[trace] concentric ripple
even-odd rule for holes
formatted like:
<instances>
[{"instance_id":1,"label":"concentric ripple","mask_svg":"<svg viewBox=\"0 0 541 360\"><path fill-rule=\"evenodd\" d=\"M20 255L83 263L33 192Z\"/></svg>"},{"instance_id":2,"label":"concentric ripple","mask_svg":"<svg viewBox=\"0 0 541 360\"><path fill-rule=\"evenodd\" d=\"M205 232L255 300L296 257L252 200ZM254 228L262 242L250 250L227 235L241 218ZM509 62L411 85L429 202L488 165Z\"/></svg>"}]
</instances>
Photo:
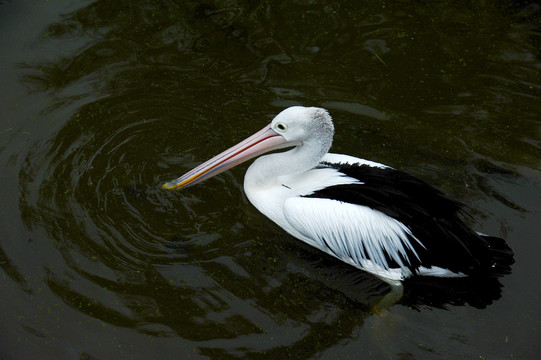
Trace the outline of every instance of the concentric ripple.
<instances>
[{"instance_id":1,"label":"concentric ripple","mask_svg":"<svg viewBox=\"0 0 541 360\"><path fill-rule=\"evenodd\" d=\"M153 319L165 317L164 310L155 303L154 294L164 287L177 294L176 299L185 299L184 310L196 306L191 299L192 290L175 287L187 280L193 285L192 277L204 277L200 269L191 265L194 259L186 251L190 245L205 237L189 220L189 213L181 208L189 209L191 199L172 201L178 195L165 192L160 188L165 168L169 167L168 153L173 142L163 120L147 117L140 112L152 113L152 106L145 108L140 104L130 111L123 99L109 100L82 108L49 140L35 144L25 160L25 167L20 171L21 205L23 219L29 228L43 228L48 238L41 241L53 241L65 260L66 267L56 264L45 264L49 287L72 306L109 322L133 326L150 313ZM123 297L124 306L119 306L112 298ZM207 244L216 239L217 235L209 235L206 239ZM152 327L146 318L144 329L151 332ZM172 331L159 326L159 332ZM181 157L175 161L187 161Z\"/></svg>"},{"instance_id":2,"label":"concentric ripple","mask_svg":"<svg viewBox=\"0 0 541 360\"><path fill-rule=\"evenodd\" d=\"M43 208L51 207L74 232L81 236L87 237L87 241L83 241L78 237L60 235L58 240L69 247L81 247L99 254L104 252L113 255L116 264L120 259L122 263L134 265L143 257L152 256L152 261L166 261L167 254L163 249L163 240L156 230L149 227L146 211L150 207L159 211L165 206L157 196L158 191L151 178L156 172L156 145L148 142L153 137L148 134L158 130L157 121L152 119L128 123L120 123L123 119L113 117L105 123L101 122L95 125L83 119L88 114L80 113L59 132L54 139L37 148L36 157L45 152L44 158L28 159L28 163L46 170L41 179L31 179L40 182L37 206ZM137 148L144 148L149 156L143 158ZM29 175L31 167L25 171Z\"/></svg>"}]
</instances>

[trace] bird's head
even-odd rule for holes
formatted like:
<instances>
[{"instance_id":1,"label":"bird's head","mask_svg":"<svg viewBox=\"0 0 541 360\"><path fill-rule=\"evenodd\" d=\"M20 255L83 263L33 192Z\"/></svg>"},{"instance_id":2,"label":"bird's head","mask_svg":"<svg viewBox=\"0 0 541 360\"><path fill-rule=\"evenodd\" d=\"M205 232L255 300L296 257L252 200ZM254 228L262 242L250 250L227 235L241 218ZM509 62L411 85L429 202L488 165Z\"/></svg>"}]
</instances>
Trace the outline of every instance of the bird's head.
<instances>
[{"instance_id":1,"label":"bird's head","mask_svg":"<svg viewBox=\"0 0 541 360\"><path fill-rule=\"evenodd\" d=\"M270 128L285 138L289 143L303 143L313 141L325 141L329 142L329 148L334 132L334 128L331 117L327 111L323 108L311 107L294 106L286 109L279 113L271 122Z\"/></svg>"}]
</instances>

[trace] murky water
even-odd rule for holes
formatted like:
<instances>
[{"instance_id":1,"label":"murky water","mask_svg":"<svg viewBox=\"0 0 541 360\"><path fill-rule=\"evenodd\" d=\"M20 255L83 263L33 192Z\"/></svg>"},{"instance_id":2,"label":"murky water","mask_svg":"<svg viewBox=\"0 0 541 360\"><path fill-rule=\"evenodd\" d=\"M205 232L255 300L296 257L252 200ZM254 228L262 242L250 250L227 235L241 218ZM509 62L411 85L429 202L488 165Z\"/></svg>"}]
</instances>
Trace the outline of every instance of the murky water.
<instances>
[{"instance_id":1,"label":"murky water","mask_svg":"<svg viewBox=\"0 0 541 360\"><path fill-rule=\"evenodd\" d=\"M471 359L536 358L540 354L541 290L538 260L541 249L541 150L540 133L541 95L540 6L531 1L419 2L298 1L278 3L267 1L166 1L128 2L98 0L63 2L0 2L0 109L0 224L1 311L0 326L0 359L57 359L308 358ZM261 128L284 107L298 104L326 107L333 115L337 131L333 151L383 162L427 180L468 205L476 230L506 238L516 255L512 274L495 282L429 281L408 284L404 297L381 316L371 310L389 289L381 282L326 257L290 237L250 206L242 191L243 166L182 192L163 191L160 186Z\"/></svg>"}]
</instances>

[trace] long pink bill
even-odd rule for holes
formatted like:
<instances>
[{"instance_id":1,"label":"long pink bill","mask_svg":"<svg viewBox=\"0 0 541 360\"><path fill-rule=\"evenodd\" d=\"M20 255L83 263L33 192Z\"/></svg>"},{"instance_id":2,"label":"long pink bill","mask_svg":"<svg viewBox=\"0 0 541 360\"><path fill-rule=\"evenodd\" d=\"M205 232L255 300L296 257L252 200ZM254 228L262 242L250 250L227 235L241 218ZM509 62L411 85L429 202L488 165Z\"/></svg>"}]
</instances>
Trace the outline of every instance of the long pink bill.
<instances>
[{"instance_id":1,"label":"long pink bill","mask_svg":"<svg viewBox=\"0 0 541 360\"><path fill-rule=\"evenodd\" d=\"M258 132L236 145L214 157L188 172L177 179L170 182L166 182L163 186L164 189L178 189L196 184L227 170L243 162L269 151L295 145L287 142L285 138L272 130L269 124Z\"/></svg>"}]
</instances>

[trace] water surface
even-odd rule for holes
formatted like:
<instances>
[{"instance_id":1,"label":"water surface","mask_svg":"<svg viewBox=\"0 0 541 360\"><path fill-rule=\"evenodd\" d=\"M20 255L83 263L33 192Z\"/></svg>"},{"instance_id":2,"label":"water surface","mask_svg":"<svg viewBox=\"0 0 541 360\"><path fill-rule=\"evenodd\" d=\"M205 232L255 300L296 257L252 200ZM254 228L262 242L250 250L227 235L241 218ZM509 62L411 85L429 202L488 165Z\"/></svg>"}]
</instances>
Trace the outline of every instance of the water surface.
<instances>
[{"instance_id":1,"label":"water surface","mask_svg":"<svg viewBox=\"0 0 541 360\"><path fill-rule=\"evenodd\" d=\"M0 359L86 359L271 358L480 359L536 358L541 351L539 344L541 273L538 263L541 204L540 79L540 6L531 1L463 2L307 1L170 1L122 2L100 0L56 2L0 2L0 109L0 224L1 312ZM428 181L468 206L470 224L478 231L506 238L516 255L512 274L496 281L424 281L408 284L403 298L380 316L372 308L388 291L386 284L329 258L291 238L252 207L241 190L245 165L184 191L166 192L160 186L263 127L277 112L290 105L322 106L329 110L337 126L333 152L350 154L391 165Z\"/></svg>"}]
</instances>

